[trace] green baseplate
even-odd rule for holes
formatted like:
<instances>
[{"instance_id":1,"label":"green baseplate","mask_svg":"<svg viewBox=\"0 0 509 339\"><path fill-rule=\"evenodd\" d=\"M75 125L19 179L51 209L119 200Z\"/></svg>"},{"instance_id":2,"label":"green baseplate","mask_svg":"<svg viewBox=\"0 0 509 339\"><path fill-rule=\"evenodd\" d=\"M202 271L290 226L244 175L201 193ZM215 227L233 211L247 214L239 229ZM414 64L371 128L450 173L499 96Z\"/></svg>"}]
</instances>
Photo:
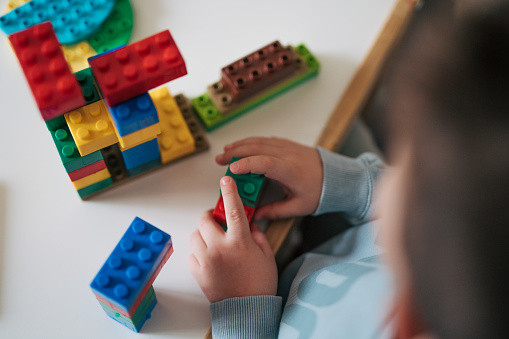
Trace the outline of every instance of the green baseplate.
<instances>
[{"instance_id":1,"label":"green baseplate","mask_svg":"<svg viewBox=\"0 0 509 339\"><path fill-rule=\"evenodd\" d=\"M291 77L283 82L271 87L267 90L256 96L248 99L239 107L228 113L223 115L214 104L208 94L204 94L191 100L192 104L194 110L207 131L211 131L236 118L262 104L276 96L317 75L320 67L319 63L315 57L311 53L303 43L294 48L305 62L307 66L306 72Z\"/></svg>"}]
</instances>

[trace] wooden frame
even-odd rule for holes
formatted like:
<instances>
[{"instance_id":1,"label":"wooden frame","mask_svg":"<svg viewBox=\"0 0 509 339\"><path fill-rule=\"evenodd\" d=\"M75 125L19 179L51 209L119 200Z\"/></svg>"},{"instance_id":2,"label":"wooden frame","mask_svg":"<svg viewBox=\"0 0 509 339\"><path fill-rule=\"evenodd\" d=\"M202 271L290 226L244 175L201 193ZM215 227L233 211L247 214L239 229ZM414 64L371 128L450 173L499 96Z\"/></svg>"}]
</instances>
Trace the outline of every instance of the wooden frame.
<instances>
[{"instance_id":1,"label":"wooden frame","mask_svg":"<svg viewBox=\"0 0 509 339\"><path fill-rule=\"evenodd\" d=\"M375 86L377 80L391 50L406 28L414 11L416 1L398 0L373 46L357 70L328 120L315 145L333 151L338 149L350 128L354 119L364 106ZM295 222L295 217L272 221L266 233L274 253L277 253L291 228ZM212 327L206 332L205 339L212 339Z\"/></svg>"}]
</instances>

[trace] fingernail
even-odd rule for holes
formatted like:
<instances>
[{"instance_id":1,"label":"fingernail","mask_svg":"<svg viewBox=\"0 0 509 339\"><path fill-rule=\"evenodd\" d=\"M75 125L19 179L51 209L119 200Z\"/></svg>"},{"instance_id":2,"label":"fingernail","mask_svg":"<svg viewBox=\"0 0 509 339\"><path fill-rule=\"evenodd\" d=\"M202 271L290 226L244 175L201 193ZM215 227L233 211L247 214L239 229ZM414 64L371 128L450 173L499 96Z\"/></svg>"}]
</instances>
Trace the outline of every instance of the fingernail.
<instances>
[{"instance_id":1,"label":"fingernail","mask_svg":"<svg viewBox=\"0 0 509 339\"><path fill-rule=\"evenodd\" d=\"M220 154L216 156L215 159L216 161L220 161L222 159L223 155L224 154Z\"/></svg>"},{"instance_id":2,"label":"fingernail","mask_svg":"<svg viewBox=\"0 0 509 339\"><path fill-rule=\"evenodd\" d=\"M230 164L230 169L234 171L237 171L239 168L239 166L237 162L233 162L235 163Z\"/></svg>"},{"instance_id":3,"label":"fingernail","mask_svg":"<svg viewBox=\"0 0 509 339\"><path fill-rule=\"evenodd\" d=\"M228 185L231 181L231 177L227 176L225 176L221 178L221 184L224 185Z\"/></svg>"}]
</instances>

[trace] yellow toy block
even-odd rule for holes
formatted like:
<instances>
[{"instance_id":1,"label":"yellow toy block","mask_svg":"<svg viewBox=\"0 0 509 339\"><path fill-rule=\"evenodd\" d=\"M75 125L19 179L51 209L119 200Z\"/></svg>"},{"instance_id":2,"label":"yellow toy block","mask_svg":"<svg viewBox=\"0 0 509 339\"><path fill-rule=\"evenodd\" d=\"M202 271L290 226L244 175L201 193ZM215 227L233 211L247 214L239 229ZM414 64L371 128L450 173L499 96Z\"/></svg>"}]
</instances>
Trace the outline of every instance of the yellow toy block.
<instances>
[{"instance_id":1,"label":"yellow toy block","mask_svg":"<svg viewBox=\"0 0 509 339\"><path fill-rule=\"evenodd\" d=\"M76 190L79 190L111 177L111 176L107 168L106 168L102 170L75 181L72 182Z\"/></svg>"},{"instance_id":2,"label":"yellow toy block","mask_svg":"<svg viewBox=\"0 0 509 339\"><path fill-rule=\"evenodd\" d=\"M157 135L162 164L166 163L191 153L195 152L195 141L175 100L171 95L167 87L163 87L149 92L157 111L161 127L161 134Z\"/></svg>"},{"instance_id":3,"label":"yellow toy block","mask_svg":"<svg viewBox=\"0 0 509 339\"><path fill-rule=\"evenodd\" d=\"M89 67L88 58L97 55L96 51L93 48L88 42L83 41L75 45L69 46L62 45L61 47L64 53L65 58L71 69L74 74L79 71Z\"/></svg>"},{"instance_id":4,"label":"yellow toy block","mask_svg":"<svg viewBox=\"0 0 509 339\"><path fill-rule=\"evenodd\" d=\"M132 133L123 136L117 135L120 145L122 150L128 149L153 139L157 137L161 132L161 127L159 122L155 124L147 127Z\"/></svg>"},{"instance_id":5,"label":"yellow toy block","mask_svg":"<svg viewBox=\"0 0 509 339\"><path fill-rule=\"evenodd\" d=\"M81 156L89 154L118 142L112 123L103 100L100 100L65 114L64 116Z\"/></svg>"},{"instance_id":6,"label":"yellow toy block","mask_svg":"<svg viewBox=\"0 0 509 339\"><path fill-rule=\"evenodd\" d=\"M5 12L6 13L10 12L12 10L22 5L31 0L9 0L6 7Z\"/></svg>"}]
</instances>

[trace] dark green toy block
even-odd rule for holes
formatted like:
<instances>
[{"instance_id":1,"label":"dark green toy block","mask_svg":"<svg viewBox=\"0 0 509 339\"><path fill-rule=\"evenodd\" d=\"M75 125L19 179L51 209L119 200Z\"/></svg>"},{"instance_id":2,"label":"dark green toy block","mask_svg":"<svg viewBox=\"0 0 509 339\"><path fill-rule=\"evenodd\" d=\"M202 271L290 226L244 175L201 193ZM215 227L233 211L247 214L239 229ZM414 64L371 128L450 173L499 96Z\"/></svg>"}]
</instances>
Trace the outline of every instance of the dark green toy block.
<instances>
[{"instance_id":1,"label":"dark green toy block","mask_svg":"<svg viewBox=\"0 0 509 339\"><path fill-rule=\"evenodd\" d=\"M89 165L98 161L103 160L103 157L100 151L94 152L82 157L79 152L67 125L66 125L54 131L50 131L51 134L60 156L62 162L68 174L69 173Z\"/></svg>"},{"instance_id":2,"label":"dark green toy block","mask_svg":"<svg viewBox=\"0 0 509 339\"><path fill-rule=\"evenodd\" d=\"M112 178L108 178L106 179L98 182L89 186L83 188L77 191L80 197L83 198L93 193L95 193L113 184Z\"/></svg>"},{"instance_id":3,"label":"dark green toy block","mask_svg":"<svg viewBox=\"0 0 509 339\"><path fill-rule=\"evenodd\" d=\"M83 96L85 99L87 105L97 101L101 100L101 98L95 84L91 70L90 66L89 68L84 69L75 73L74 74L82 90Z\"/></svg>"},{"instance_id":4,"label":"dark green toy block","mask_svg":"<svg viewBox=\"0 0 509 339\"><path fill-rule=\"evenodd\" d=\"M225 175L232 177L235 181L237 185L238 191L244 205L255 208L262 191L263 186L265 181L265 175L249 173L238 175L231 172L229 166ZM240 159L232 157L230 164Z\"/></svg>"}]
</instances>

